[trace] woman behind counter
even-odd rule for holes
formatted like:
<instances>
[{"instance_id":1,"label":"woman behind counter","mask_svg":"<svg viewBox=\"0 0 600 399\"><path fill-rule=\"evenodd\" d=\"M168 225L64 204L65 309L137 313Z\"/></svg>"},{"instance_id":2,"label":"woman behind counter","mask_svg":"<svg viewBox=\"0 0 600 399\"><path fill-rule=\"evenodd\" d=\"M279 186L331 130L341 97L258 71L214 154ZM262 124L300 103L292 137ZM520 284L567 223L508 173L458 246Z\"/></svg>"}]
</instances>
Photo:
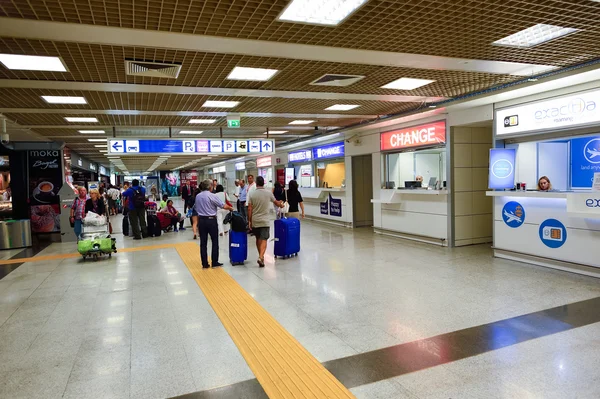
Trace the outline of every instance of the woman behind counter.
<instances>
[{"instance_id":1,"label":"woman behind counter","mask_svg":"<svg viewBox=\"0 0 600 399\"><path fill-rule=\"evenodd\" d=\"M546 192L550 192L555 191L552 187L552 185L548 177L547 176L543 176L539 178L537 188L540 191Z\"/></svg>"}]
</instances>

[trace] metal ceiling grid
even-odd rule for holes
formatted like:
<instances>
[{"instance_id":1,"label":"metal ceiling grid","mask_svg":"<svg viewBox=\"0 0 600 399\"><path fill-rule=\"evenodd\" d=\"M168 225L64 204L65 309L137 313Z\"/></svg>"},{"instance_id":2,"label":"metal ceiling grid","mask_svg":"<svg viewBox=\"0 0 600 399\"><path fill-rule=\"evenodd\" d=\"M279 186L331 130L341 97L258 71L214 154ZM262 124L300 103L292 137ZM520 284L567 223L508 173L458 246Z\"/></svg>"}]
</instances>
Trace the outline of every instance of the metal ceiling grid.
<instances>
[{"instance_id":1,"label":"metal ceiling grid","mask_svg":"<svg viewBox=\"0 0 600 399\"><path fill-rule=\"evenodd\" d=\"M490 59L562 66L569 64L573 58L589 56L597 52L600 41L600 30L597 23L600 4L589 0L475 0L458 2L454 0L370 0L338 27L331 27L281 22L276 19L288 2L271 0L207 0L203 1L183 0L150 0L142 2L111 0L73 0L69 2L51 2L40 0L21 1L11 0L1 4L0 15L12 17L197 34L352 48L425 54L475 59ZM575 35L525 51L519 49L489 45L494 41L538 23L543 23L576 28L584 30Z\"/></svg>"},{"instance_id":2,"label":"metal ceiling grid","mask_svg":"<svg viewBox=\"0 0 600 399\"><path fill-rule=\"evenodd\" d=\"M403 68L383 66L326 62L267 57L258 57L171 50L142 47L129 47L86 44L7 38L0 38L0 52L61 56L69 71L65 73L30 71L16 71L0 68L0 78L14 79L72 81L108 83L143 84L167 86L211 87L230 88L320 92L390 94L441 97L452 97L464 94L471 88L479 89L515 80L515 76L472 72ZM132 76L126 74L124 59L134 59L182 64L182 69L178 79ZM276 69L281 71L267 82L255 82L228 80L227 76L235 66ZM308 84L327 73L364 75L366 78L348 87L313 86ZM435 80L435 83L410 91L382 89L381 86L401 77Z\"/></svg>"}]
</instances>

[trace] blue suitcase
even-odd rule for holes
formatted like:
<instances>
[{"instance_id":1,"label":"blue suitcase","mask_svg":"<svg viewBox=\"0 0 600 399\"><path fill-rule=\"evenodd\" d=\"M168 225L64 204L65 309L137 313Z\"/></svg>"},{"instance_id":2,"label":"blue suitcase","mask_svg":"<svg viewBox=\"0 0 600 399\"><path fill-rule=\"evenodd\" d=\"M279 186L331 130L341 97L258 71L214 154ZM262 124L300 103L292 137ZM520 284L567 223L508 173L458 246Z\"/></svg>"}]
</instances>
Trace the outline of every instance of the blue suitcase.
<instances>
[{"instance_id":1,"label":"blue suitcase","mask_svg":"<svg viewBox=\"0 0 600 399\"><path fill-rule=\"evenodd\" d=\"M243 265L247 258L248 252L248 243L247 232L237 232L230 229L229 236L229 253L230 261L232 265Z\"/></svg>"},{"instance_id":2,"label":"blue suitcase","mask_svg":"<svg viewBox=\"0 0 600 399\"><path fill-rule=\"evenodd\" d=\"M300 251L300 220L293 218L284 218L275 220L275 236L274 257L280 257L287 258L298 254Z\"/></svg>"}]
</instances>

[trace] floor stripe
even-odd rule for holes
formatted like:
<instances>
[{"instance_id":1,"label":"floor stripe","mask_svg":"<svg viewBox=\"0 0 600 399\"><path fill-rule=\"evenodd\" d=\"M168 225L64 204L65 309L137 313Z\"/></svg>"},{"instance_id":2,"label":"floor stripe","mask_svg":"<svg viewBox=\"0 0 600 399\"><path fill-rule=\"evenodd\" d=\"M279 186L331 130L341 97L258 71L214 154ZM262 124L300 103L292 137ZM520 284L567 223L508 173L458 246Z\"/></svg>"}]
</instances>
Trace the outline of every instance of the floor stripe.
<instances>
[{"instance_id":1,"label":"floor stripe","mask_svg":"<svg viewBox=\"0 0 600 399\"><path fill-rule=\"evenodd\" d=\"M16 259L0 260L0 265L8 265L16 263L35 262L57 260L62 259L77 258L82 256L78 253L70 253L68 254L62 254L48 255L38 256L26 258ZM146 246L117 249L117 253L123 253L156 250L161 249L174 248L180 245L186 245L179 243L169 243L165 244L162 244ZM191 245L195 245L197 247L198 245L191 243Z\"/></svg>"},{"instance_id":2,"label":"floor stripe","mask_svg":"<svg viewBox=\"0 0 600 399\"><path fill-rule=\"evenodd\" d=\"M354 396L330 373L290 334L263 308L228 274L222 269L202 269L197 245L192 243L177 246L178 252L211 305L265 391L269 398L353 398Z\"/></svg>"},{"instance_id":3,"label":"floor stripe","mask_svg":"<svg viewBox=\"0 0 600 399\"><path fill-rule=\"evenodd\" d=\"M48 246L53 243L49 241L44 241L35 243L30 247L24 249L7 260L14 261L9 264L2 264L0 260L0 279L5 277L24 263L22 259L32 257L39 253L43 250Z\"/></svg>"},{"instance_id":4,"label":"floor stripe","mask_svg":"<svg viewBox=\"0 0 600 399\"><path fill-rule=\"evenodd\" d=\"M400 376L490 352L547 336L600 322L600 298L594 298L573 303L444 334L412 342L401 344L322 363L334 376L348 388L352 388ZM225 387L184 395L180 399L214 399L237 398L235 394L243 387L251 388L259 383L255 380L247 380ZM243 397L247 399L261 399L265 396L259 391L247 389L251 393Z\"/></svg>"}]
</instances>

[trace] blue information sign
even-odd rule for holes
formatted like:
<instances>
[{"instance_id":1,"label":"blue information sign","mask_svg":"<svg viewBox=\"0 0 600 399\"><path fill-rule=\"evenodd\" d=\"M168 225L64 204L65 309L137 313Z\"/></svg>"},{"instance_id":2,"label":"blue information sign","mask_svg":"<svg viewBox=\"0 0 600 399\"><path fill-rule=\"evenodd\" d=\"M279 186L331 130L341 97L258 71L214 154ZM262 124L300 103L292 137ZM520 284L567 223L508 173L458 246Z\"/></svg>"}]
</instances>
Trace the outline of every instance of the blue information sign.
<instances>
[{"instance_id":1,"label":"blue information sign","mask_svg":"<svg viewBox=\"0 0 600 399\"><path fill-rule=\"evenodd\" d=\"M593 183L594 173L600 172L600 136L581 138L571 140L571 186L574 188L591 188Z\"/></svg>"},{"instance_id":2,"label":"blue information sign","mask_svg":"<svg viewBox=\"0 0 600 399\"><path fill-rule=\"evenodd\" d=\"M546 219L540 226L539 230L539 234L540 238L544 245L550 248L554 249L559 248L564 245L567 239L567 231L564 225L559 221L555 219Z\"/></svg>"},{"instance_id":3,"label":"blue information sign","mask_svg":"<svg viewBox=\"0 0 600 399\"><path fill-rule=\"evenodd\" d=\"M226 153L273 153L274 149L274 142L271 140L154 140L132 139L110 139L108 146L110 154L164 154L162 153L175 154L212 153L228 154Z\"/></svg>"},{"instance_id":4,"label":"blue information sign","mask_svg":"<svg viewBox=\"0 0 600 399\"><path fill-rule=\"evenodd\" d=\"M510 201L505 204L503 208L502 215L504 221L506 225L512 228L517 228L521 226L525 220L525 210L521 204L514 201Z\"/></svg>"},{"instance_id":5,"label":"blue information sign","mask_svg":"<svg viewBox=\"0 0 600 399\"><path fill-rule=\"evenodd\" d=\"M344 148L345 150L344 142L339 142L320 147L313 148L312 152L314 160L322 159L338 157L344 157Z\"/></svg>"},{"instance_id":6,"label":"blue information sign","mask_svg":"<svg viewBox=\"0 0 600 399\"><path fill-rule=\"evenodd\" d=\"M516 149L490 149L490 157L489 180L488 188L492 189L512 189L514 186Z\"/></svg>"}]
</instances>

